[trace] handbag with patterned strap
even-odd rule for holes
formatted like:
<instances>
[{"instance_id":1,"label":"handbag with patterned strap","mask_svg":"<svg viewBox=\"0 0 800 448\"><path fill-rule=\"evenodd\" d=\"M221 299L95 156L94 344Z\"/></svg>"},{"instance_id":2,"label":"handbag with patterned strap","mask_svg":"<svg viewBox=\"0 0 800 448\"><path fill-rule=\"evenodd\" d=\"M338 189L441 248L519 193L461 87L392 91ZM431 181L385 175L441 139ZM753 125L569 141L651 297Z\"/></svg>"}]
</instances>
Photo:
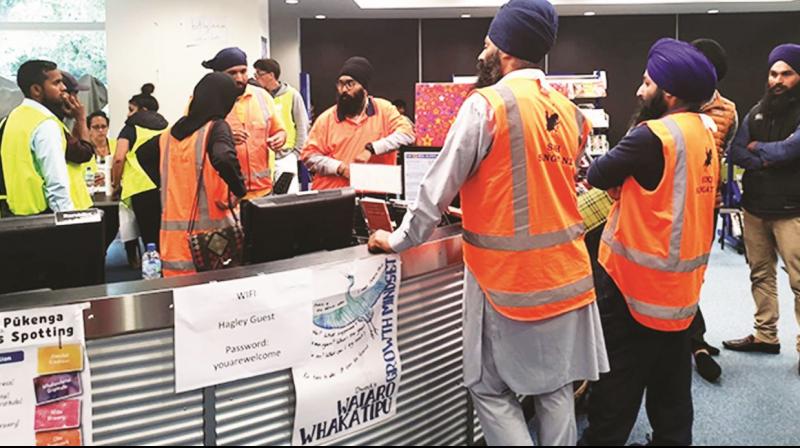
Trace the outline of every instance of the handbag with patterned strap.
<instances>
[{"instance_id":1,"label":"handbag with patterned strap","mask_svg":"<svg viewBox=\"0 0 800 448\"><path fill-rule=\"evenodd\" d=\"M244 234L235 211L232 206L229 199L228 206L235 220L235 224L229 227L194 232L195 222L199 213L200 191L202 186L206 154L206 151L201 169L194 203L187 232L187 238L194 266L198 272L202 272L242 266L244 258Z\"/></svg>"}]
</instances>

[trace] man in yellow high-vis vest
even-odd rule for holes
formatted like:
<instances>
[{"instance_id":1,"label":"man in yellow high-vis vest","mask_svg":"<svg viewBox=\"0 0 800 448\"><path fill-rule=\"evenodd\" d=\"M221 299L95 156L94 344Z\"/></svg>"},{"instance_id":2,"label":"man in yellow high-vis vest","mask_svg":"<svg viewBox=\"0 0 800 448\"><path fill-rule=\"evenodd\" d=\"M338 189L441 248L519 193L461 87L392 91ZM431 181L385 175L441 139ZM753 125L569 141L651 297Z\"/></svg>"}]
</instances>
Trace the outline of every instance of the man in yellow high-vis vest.
<instances>
[{"instance_id":1,"label":"man in yellow high-vis vest","mask_svg":"<svg viewBox=\"0 0 800 448\"><path fill-rule=\"evenodd\" d=\"M70 181L65 156L67 142L64 132L65 128L54 112L62 109L66 90L61 73L52 61L32 60L22 64L17 75L17 82L25 97L23 103L12 111L6 120L0 124L0 161L2 177L0 184L0 196L6 196L3 215L10 214L20 216L35 215L49 211L67 211L75 209L70 193Z\"/></svg>"},{"instance_id":2,"label":"man in yellow high-vis vest","mask_svg":"<svg viewBox=\"0 0 800 448\"><path fill-rule=\"evenodd\" d=\"M307 139L309 127L309 117L301 95L297 90L285 82L280 81L281 71L280 63L273 59L260 59L254 63L255 73L255 81L272 95L275 103L277 113L282 120L287 133L286 143L282 149L276 151L276 180L281 173L292 173L294 177L288 191L292 193L299 191L298 172L298 164L300 153Z\"/></svg>"}]
</instances>

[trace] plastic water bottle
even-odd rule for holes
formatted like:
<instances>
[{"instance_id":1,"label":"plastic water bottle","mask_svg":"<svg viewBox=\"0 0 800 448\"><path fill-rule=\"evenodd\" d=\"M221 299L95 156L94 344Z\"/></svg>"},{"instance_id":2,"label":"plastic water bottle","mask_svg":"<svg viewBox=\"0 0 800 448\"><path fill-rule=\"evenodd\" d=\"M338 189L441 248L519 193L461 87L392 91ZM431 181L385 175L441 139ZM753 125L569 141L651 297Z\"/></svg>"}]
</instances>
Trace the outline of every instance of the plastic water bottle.
<instances>
[{"instance_id":1,"label":"plastic water bottle","mask_svg":"<svg viewBox=\"0 0 800 448\"><path fill-rule=\"evenodd\" d=\"M154 243L148 243L145 252L142 257L142 278L146 280L161 278L162 274L162 265L159 253L157 251Z\"/></svg>"},{"instance_id":2,"label":"plastic water bottle","mask_svg":"<svg viewBox=\"0 0 800 448\"><path fill-rule=\"evenodd\" d=\"M95 190L95 178L94 173L91 167L87 166L84 174L84 178L88 189L90 194L94 194Z\"/></svg>"}]
</instances>

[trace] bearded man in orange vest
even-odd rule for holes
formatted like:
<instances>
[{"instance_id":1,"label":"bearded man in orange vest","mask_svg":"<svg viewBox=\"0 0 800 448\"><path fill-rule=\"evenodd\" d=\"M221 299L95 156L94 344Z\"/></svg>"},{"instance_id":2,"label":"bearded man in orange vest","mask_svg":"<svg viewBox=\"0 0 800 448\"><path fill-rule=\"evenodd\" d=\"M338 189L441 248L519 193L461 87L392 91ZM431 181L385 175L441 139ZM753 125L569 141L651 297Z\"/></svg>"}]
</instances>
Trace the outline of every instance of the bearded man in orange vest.
<instances>
[{"instance_id":1,"label":"bearded man in orange vest","mask_svg":"<svg viewBox=\"0 0 800 448\"><path fill-rule=\"evenodd\" d=\"M532 439L515 394L533 395L536 406L536 433L540 445L574 445L577 441L572 383L579 380L596 380L608 367L588 253L583 240L584 226L578 209L575 174L592 126L575 105L548 85L538 65L555 43L559 17L547 0L512 0L502 7L492 22L479 61L479 88L465 101L437 159L420 186L419 198L395 233L377 232L370 240L371 251L400 252L428 240L440 218L460 189L463 212L463 248L466 267L464 297L464 378L489 445L532 445Z\"/></svg>"},{"instance_id":2,"label":"bearded man in orange vest","mask_svg":"<svg viewBox=\"0 0 800 448\"><path fill-rule=\"evenodd\" d=\"M693 418L691 382L690 325L695 316L713 239L712 225L719 174L719 161L712 131L717 128L710 118L698 112L716 91L717 79L715 69L705 56L689 44L672 39L661 39L651 48L643 82L637 94L642 104L635 126L619 144L590 167L588 179L593 186L607 190L618 200L612 209L602 240L599 258L601 268L596 276L598 298L611 368L592 389L589 406L589 425L581 442L590 445L625 445L638 416L643 396L647 391L647 408L655 445L691 445Z\"/></svg>"},{"instance_id":3,"label":"bearded man in orange vest","mask_svg":"<svg viewBox=\"0 0 800 448\"><path fill-rule=\"evenodd\" d=\"M241 94L226 120L231 127L242 171L245 177L248 192L245 199L262 197L272 192L275 156L273 151L283 148L287 135L270 94L262 88L248 84L248 67L246 54L240 48L227 48L222 50L212 59L202 63L203 67L229 75L234 81Z\"/></svg>"}]
</instances>

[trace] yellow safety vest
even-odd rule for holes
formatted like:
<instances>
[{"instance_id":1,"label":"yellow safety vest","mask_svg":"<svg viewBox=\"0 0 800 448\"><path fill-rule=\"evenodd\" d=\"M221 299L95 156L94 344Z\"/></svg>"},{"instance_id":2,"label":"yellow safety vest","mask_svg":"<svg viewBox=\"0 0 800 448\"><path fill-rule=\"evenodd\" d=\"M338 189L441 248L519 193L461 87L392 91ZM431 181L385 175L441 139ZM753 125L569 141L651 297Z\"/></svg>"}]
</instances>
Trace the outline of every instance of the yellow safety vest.
<instances>
[{"instance_id":1,"label":"yellow safety vest","mask_svg":"<svg viewBox=\"0 0 800 448\"><path fill-rule=\"evenodd\" d=\"M98 167L96 156L91 159L91 160L87 162L82 165L85 169L86 166L90 167L93 173L97 173ZM117 143L116 139L108 139L109 155L113 158L114 154L115 155Z\"/></svg>"},{"instance_id":2,"label":"yellow safety vest","mask_svg":"<svg viewBox=\"0 0 800 448\"><path fill-rule=\"evenodd\" d=\"M297 142L297 135L296 124L293 117L294 95L293 89L289 88L287 91L275 98L276 110L284 125L287 135L286 143L283 149L294 149Z\"/></svg>"},{"instance_id":3,"label":"yellow safety vest","mask_svg":"<svg viewBox=\"0 0 800 448\"><path fill-rule=\"evenodd\" d=\"M44 189L44 180L37 167L31 148L32 133L46 120L55 120L66 132L66 127L54 116L50 116L30 106L22 105L15 108L7 118L6 127L0 146L0 155L2 159L3 173L6 189L8 207L15 216L26 216L39 214L49 209ZM87 198L91 207L91 199L78 166L73 167L67 164L70 181L70 194L76 209L85 205ZM66 136L61 133L61 148L66 152L67 143Z\"/></svg>"},{"instance_id":4,"label":"yellow safety vest","mask_svg":"<svg viewBox=\"0 0 800 448\"><path fill-rule=\"evenodd\" d=\"M127 154L121 182L122 189L121 198L124 201L137 194L157 189L155 184L146 173L139 163L136 154L139 148L152 138L161 134L165 130L153 130L138 126L135 126L136 132L136 141L132 148L130 148Z\"/></svg>"},{"instance_id":5,"label":"yellow safety vest","mask_svg":"<svg viewBox=\"0 0 800 448\"><path fill-rule=\"evenodd\" d=\"M85 176L88 166L89 161L83 164L78 164L67 161L67 170L70 182L70 194L75 210L87 210L93 206L93 201L87 185Z\"/></svg>"}]
</instances>

